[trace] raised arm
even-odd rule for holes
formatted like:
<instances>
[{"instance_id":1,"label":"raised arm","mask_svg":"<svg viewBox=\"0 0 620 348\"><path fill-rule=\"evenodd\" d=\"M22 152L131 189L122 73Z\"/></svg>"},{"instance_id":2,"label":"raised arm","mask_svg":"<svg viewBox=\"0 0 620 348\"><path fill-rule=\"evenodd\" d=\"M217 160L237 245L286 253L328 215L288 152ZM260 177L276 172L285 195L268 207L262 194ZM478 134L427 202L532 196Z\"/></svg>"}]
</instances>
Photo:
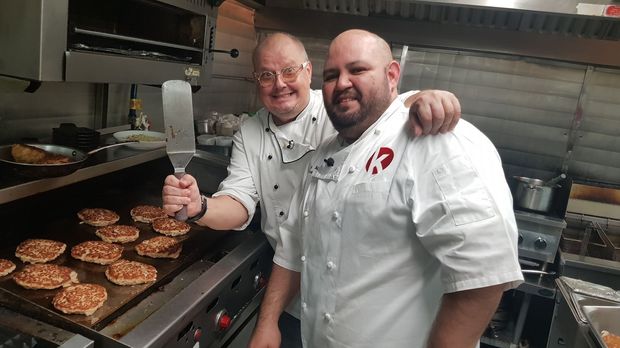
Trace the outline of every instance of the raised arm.
<instances>
[{"instance_id":1,"label":"raised arm","mask_svg":"<svg viewBox=\"0 0 620 348\"><path fill-rule=\"evenodd\" d=\"M408 97L405 102L406 106L410 107L410 127L412 134L416 136L443 133L453 130L461 116L461 109L460 104L455 95L447 91L439 90L423 90Z\"/></svg>"}]
</instances>

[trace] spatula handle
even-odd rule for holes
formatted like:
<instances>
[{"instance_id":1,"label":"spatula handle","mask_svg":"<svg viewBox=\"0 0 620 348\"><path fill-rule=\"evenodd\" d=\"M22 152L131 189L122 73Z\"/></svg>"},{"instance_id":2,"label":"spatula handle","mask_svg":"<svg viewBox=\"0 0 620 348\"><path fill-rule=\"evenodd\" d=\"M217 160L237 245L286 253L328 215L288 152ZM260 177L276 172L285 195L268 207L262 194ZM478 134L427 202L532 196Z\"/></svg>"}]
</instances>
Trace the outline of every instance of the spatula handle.
<instances>
[{"instance_id":1,"label":"spatula handle","mask_svg":"<svg viewBox=\"0 0 620 348\"><path fill-rule=\"evenodd\" d=\"M175 213L175 219L179 220L180 221L185 221L188 219L187 210L187 205L184 205L180 210ZM185 174L185 172L175 172L175 174L174 174L177 179L181 179Z\"/></svg>"}]
</instances>

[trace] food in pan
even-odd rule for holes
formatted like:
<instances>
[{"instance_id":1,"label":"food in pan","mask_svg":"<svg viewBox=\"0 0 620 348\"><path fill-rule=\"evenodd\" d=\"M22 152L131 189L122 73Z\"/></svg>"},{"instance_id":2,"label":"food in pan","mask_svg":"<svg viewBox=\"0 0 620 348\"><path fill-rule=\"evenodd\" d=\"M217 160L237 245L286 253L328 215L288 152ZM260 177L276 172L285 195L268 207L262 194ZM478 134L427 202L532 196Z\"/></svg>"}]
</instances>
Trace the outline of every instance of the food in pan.
<instances>
[{"instance_id":1,"label":"food in pan","mask_svg":"<svg viewBox=\"0 0 620 348\"><path fill-rule=\"evenodd\" d=\"M606 330L602 330L601 332L601 336L603 340L607 346L607 348L620 348L620 336L613 334Z\"/></svg>"},{"instance_id":2,"label":"food in pan","mask_svg":"<svg viewBox=\"0 0 620 348\"><path fill-rule=\"evenodd\" d=\"M167 217L167 215L163 209L159 207L148 205L139 205L130 210L130 214L133 220L141 222L150 223L155 219L160 218Z\"/></svg>"},{"instance_id":3,"label":"food in pan","mask_svg":"<svg viewBox=\"0 0 620 348\"><path fill-rule=\"evenodd\" d=\"M16 266L12 261L4 259L0 259L0 277L5 276L9 274L15 270Z\"/></svg>"},{"instance_id":4,"label":"food in pan","mask_svg":"<svg viewBox=\"0 0 620 348\"><path fill-rule=\"evenodd\" d=\"M139 244L135 247L136 251L139 255L146 256L154 258L171 258L176 259L180 254L182 248L182 244L173 238L164 236L159 236L144 241Z\"/></svg>"},{"instance_id":5,"label":"food in pan","mask_svg":"<svg viewBox=\"0 0 620 348\"><path fill-rule=\"evenodd\" d=\"M55 154L46 151L37 147L23 144L13 144L11 148L11 154L14 160L19 163L36 164L58 164L69 163L70 161L69 157L63 155Z\"/></svg>"},{"instance_id":6,"label":"food in pan","mask_svg":"<svg viewBox=\"0 0 620 348\"><path fill-rule=\"evenodd\" d=\"M120 218L118 214L113 211L107 209L97 208L87 208L83 209L77 213L78 217L85 223L90 225L99 227L104 226L111 225L117 222Z\"/></svg>"},{"instance_id":7,"label":"food in pan","mask_svg":"<svg viewBox=\"0 0 620 348\"><path fill-rule=\"evenodd\" d=\"M53 306L60 311L67 314L77 314L92 315L96 310L102 306L107 299L107 293L106 288L100 285L84 283L70 286L59 291L54 297L52 301Z\"/></svg>"},{"instance_id":8,"label":"food in pan","mask_svg":"<svg viewBox=\"0 0 620 348\"><path fill-rule=\"evenodd\" d=\"M172 236L177 236L187 234L190 230L190 225L184 222L171 218L160 218L156 219L152 222L152 226L155 231L165 235Z\"/></svg>"},{"instance_id":9,"label":"food in pan","mask_svg":"<svg viewBox=\"0 0 620 348\"><path fill-rule=\"evenodd\" d=\"M105 272L106 277L112 282L119 285L134 285L153 282L157 279L157 271L154 266L139 262L122 259L110 264Z\"/></svg>"},{"instance_id":10,"label":"food in pan","mask_svg":"<svg viewBox=\"0 0 620 348\"><path fill-rule=\"evenodd\" d=\"M125 243L134 241L138 239L139 235L139 229L133 226L123 225L110 225L104 227L98 228L95 233L99 237L104 241L110 243Z\"/></svg>"},{"instance_id":11,"label":"food in pan","mask_svg":"<svg viewBox=\"0 0 620 348\"><path fill-rule=\"evenodd\" d=\"M27 289L54 289L60 287L65 287L78 282L77 273L68 267L51 264L33 264L31 265L27 265L21 270L15 273L13 276L14 281L19 285Z\"/></svg>"},{"instance_id":12,"label":"food in pan","mask_svg":"<svg viewBox=\"0 0 620 348\"><path fill-rule=\"evenodd\" d=\"M106 265L111 263L121 258L123 250L123 246L102 241L86 241L74 246L71 250L71 256L82 261Z\"/></svg>"},{"instance_id":13,"label":"food in pan","mask_svg":"<svg viewBox=\"0 0 620 348\"><path fill-rule=\"evenodd\" d=\"M127 140L130 141L150 142L154 142L156 141L158 142L164 140L160 137L156 136L152 136L144 134L135 134L127 137Z\"/></svg>"},{"instance_id":14,"label":"food in pan","mask_svg":"<svg viewBox=\"0 0 620 348\"><path fill-rule=\"evenodd\" d=\"M16 249L15 256L24 262L33 263L45 263L54 260L64 252L66 248L66 244L56 241L44 239L27 239L18 245Z\"/></svg>"}]
</instances>

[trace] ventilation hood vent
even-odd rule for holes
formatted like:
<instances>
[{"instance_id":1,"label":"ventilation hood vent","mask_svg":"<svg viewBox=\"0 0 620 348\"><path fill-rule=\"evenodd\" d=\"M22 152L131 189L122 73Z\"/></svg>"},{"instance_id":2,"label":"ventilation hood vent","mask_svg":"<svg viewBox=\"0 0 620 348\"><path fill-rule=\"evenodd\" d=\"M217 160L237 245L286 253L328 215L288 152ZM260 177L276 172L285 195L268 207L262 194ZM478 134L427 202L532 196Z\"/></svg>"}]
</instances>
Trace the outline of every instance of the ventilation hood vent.
<instances>
[{"instance_id":1,"label":"ventilation hood vent","mask_svg":"<svg viewBox=\"0 0 620 348\"><path fill-rule=\"evenodd\" d=\"M373 17L388 17L427 23L448 24L512 31L560 35L590 39L620 41L620 1L600 0L585 0L589 3L581 3L575 0L432 0L421 1L400 0L267 0L266 6L304 9Z\"/></svg>"}]
</instances>

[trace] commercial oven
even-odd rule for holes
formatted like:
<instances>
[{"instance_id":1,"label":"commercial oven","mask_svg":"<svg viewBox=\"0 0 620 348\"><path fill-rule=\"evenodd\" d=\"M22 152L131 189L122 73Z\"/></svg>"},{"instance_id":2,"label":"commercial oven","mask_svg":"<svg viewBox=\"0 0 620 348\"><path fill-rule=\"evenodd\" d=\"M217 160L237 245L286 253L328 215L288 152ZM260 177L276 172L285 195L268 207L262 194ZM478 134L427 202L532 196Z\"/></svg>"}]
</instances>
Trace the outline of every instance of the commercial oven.
<instances>
[{"instance_id":1,"label":"commercial oven","mask_svg":"<svg viewBox=\"0 0 620 348\"><path fill-rule=\"evenodd\" d=\"M159 85L167 80L186 79L194 85L204 84L208 60L209 46L214 38L217 9L205 1L177 0L34 0L17 2L9 1L0 2L0 20L3 30L0 36L0 74L24 79L42 81L66 81L108 83L138 83Z\"/></svg>"}]
</instances>

